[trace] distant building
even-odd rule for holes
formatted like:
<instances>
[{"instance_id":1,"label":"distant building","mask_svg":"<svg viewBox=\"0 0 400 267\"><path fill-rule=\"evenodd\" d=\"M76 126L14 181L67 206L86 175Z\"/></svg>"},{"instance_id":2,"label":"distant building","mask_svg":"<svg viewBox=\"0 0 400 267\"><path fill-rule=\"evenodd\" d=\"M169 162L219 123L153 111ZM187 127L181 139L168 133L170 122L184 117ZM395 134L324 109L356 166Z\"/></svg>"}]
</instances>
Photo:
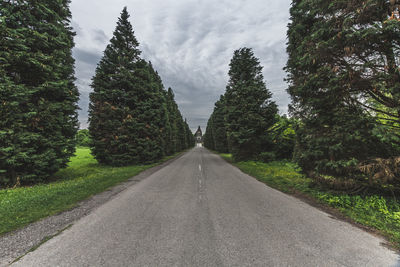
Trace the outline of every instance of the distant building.
<instances>
[{"instance_id":1,"label":"distant building","mask_svg":"<svg viewBox=\"0 0 400 267\"><path fill-rule=\"evenodd\" d=\"M197 147L201 147L203 146L203 142L202 131L199 125L197 132L196 130L196 132L194 136L195 136L195 140L196 144Z\"/></svg>"}]
</instances>

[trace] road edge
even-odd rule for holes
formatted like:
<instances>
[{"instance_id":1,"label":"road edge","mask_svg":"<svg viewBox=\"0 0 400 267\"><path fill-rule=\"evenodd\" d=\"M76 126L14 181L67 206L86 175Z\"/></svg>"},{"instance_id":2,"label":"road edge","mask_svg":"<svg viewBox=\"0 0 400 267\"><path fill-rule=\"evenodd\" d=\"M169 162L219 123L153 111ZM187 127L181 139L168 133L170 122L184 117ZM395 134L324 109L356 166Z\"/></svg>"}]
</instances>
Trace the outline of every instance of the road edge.
<instances>
[{"instance_id":1,"label":"road edge","mask_svg":"<svg viewBox=\"0 0 400 267\"><path fill-rule=\"evenodd\" d=\"M361 224L357 222L336 208L332 207L327 204L321 202L317 199L310 195L304 193L295 189L290 192L284 192L276 188L271 186L267 183L243 171L237 166L232 162L224 158L217 152L206 149L210 152L216 155L226 162L234 167L244 174L271 188L272 189L293 197L313 207L330 215L331 218L344 222L348 223L358 228L375 236L380 238L385 241L380 244L400 255L400 251L393 242L391 242L387 236L377 229Z\"/></svg>"},{"instance_id":2,"label":"road edge","mask_svg":"<svg viewBox=\"0 0 400 267\"><path fill-rule=\"evenodd\" d=\"M145 170L123 182L106 189L102 192L91 196L86 199L81 201L73 208L51 216L46 217L23 227L0 236L0 267L9 265L18 260L28 253L32 248L36 248L46 242L52 237L57 235L61 231L67 227L71 226L78 220L86 216L96 209L100 206L111 200L117 195L124 191L128 188L138 183L182 157L192 149L189 149L178 154L174 157L155 166Z\"/></svg>"}]
</instances>

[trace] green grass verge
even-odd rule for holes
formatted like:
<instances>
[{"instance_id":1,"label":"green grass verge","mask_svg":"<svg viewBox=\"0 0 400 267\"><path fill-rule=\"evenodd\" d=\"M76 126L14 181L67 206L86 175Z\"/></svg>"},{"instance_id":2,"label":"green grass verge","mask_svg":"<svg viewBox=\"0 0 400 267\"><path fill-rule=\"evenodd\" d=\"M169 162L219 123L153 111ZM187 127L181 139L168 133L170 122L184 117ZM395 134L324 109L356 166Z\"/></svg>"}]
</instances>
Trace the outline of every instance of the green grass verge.
<instances>
[{"instance_id":1,"label":"green grass verge","mask_svg":"<svg viewBox=\"0 0 400 267\"><path fill-rule=\"evenodd\" d=\"M158 163L146 165L122 167L115 167L105 166L98 164L91 154L89 148L78 148L74 157L72 157L68 167L59 171L55 176L56 181L48 184L42 184L29 187L23 187L12 189L6 189L0 190L0 235L19 228L45 217L70 209L76 206L78 202L103 191L140 173L141 172L176 156L176 155L167 157Z\"/></svg>"},{"instance_id":2,"label":"green grass verge","mask_svg":"<svg viewBox=\"0 0 400 267\"><path fill-rule=\"evenodd\" d=\"M332 191L328 191L313 185L312 180L301 174L297 165L290 162L275 162L265 163L252 161L238 162L233 162L231 154L220 154L223 158L232 163L244 172L250 175L274 188L287 193L300 192L314 198L319 202L335 208L356 222L377 230L384 235L398 248L400 248L400 202L392 198L387 198L376 195L367 196L359 195L349 195Z\"/></svg>"}]
</instances>

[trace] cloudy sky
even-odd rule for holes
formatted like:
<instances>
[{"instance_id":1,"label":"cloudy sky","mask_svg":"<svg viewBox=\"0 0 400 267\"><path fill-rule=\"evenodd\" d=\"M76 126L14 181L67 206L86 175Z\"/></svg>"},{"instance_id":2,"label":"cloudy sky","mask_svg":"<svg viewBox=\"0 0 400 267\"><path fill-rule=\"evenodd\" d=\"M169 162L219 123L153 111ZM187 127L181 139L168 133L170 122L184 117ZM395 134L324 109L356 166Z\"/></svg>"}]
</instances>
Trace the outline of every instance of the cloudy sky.
<instances>
[{"instance_id":1,"label":"cloudy sky","mask_svg":"<svg viewBox=\"0 0 400 267\"><path fill-rule=\"evenodd\" d=\"M135 32L144 58L151 61L161 76L166 88L173 87L179 108L193 130L199 125L204 129L215 103L224 92L228 77L229 62L234 51L241 47L251 47L263 66L264 75L268 88L273 92L273 98L279 106L281 113L286 113L289 98L285 90L287 86L283 80L285 76L283 69L287 59L285 50L286 30L289 14L290 0L145 0L72 0L71 6L73 27L77 34L73 53L76 60L76 68L77 84L81 93L80 108L80 120L82 129L87 127L88 96L91 90L89 86L91 78L106 46L112 36L117 20L123 7L127 6Z\"/></svg>"}]
</instances>

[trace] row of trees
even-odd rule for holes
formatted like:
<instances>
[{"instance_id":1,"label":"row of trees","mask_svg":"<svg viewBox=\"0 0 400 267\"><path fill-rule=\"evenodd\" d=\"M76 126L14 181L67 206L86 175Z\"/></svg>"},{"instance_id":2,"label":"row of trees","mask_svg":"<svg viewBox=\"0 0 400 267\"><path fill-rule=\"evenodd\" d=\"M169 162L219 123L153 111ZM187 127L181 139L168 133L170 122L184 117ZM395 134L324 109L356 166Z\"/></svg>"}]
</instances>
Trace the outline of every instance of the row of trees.
<instances>
[{"instance_id":1,"label":"row of trees","mask_svg":"<svg viewBox=\"0 0 400 267\"><path fill-rule=\"evenodd\" d=\"M265 161L282 158L293 158L307 175L319 183L335 189L357 191L374 188L381 190L395 191L400 189L400 58L400 0L348 1L294 0L290 11L291 21L288 27L288 44L287 51L289 56L286 68L289 85L288 91L292 100L289 110L292 118L278 117L276 105L270 100L271 95L265 87L258 61L247 47L236 51L230 65L229 82L225 93L216 104L208 123L205 135L205 146L220 152L231 152L236 160L257 159Z\"/></svg>"},{"instance_id":2,"label":"row of trees","mask_svg":"<svg viewBox=\"0 0 400 267\"><path fill-rule=\"evenodd\" d=\"M320 182L340 188L357 190L372 186L391 189L400 185L400 161L397 157L400 151L399 127L400 117L400 71L399 67L400 43L399 1L374 0L340 1L307 0L303 1L294 0L290 11L291 19L288 29L288 49L289 58L286 68L290 85L288 91L292 97L291 114L301 122L297 130L297 137L295 159L307 174Z\"/></svg>"},{"instance_id":3,"label":"row of trees","mask_svg":"<svg viewBox=\"0 0 400 267\"><path fill-rule=\"evenodd\" d=\"M75 150L77 141L88 136L76 136L79 126L77 116L79 93L74 83L74 61L71 51L74 45L73 39L74 35L70 23L69 0L50 0L30 1L0 1L0 185L29 184L45 181L60 168L65 167ZM150 63L141 59L132 28L128 21L129 13L124 9L116 30L93 79L90 109L90 129L92 152L99 162L118 166L133 163L154 161L162 157L187 148L194 144L193 135L178 109L172 90L164 90L161 79Z\"/></svg>"},{"instance_id":4,"label":"row of trees","mask_svg":"<svg viewBox=\"0 0 400 267\"><path fill-rule=\"evenodd\" d=\"M160 77L151 64L140 58L139 44L135 36L129 20L129 15L126 8L124 8L119 19L113 36L105 51L103 57L98 65L92 84L93 92L90 96L89 119L89 131L92 138L92 152L99 162L117 166L139 163L153 162L163 157L188 148L194 145L194 138L187 123L183 118L174 99L174 95L171 89L165 90Z\"/></svg>"},{"instance_id":5,"label":"row of trees","mask_svg":"<svg viewBox=\"0 0 400 267\"><path fill-rule=\"evenodd\" d=\"M271 100L272 94L266 87L262 73L262 67L250 48L241 48L235 52L230 63L229 80L225 94L216 102L214 110L208 122L204 138L204 143L207 148L215 150L222 153L231 152L235 160L240 160L257 159L266 160L290 158L293 150L294 131L291 129L293 122L285 117L279 116L276 104Z\"/></svg>"}]
</instances>

